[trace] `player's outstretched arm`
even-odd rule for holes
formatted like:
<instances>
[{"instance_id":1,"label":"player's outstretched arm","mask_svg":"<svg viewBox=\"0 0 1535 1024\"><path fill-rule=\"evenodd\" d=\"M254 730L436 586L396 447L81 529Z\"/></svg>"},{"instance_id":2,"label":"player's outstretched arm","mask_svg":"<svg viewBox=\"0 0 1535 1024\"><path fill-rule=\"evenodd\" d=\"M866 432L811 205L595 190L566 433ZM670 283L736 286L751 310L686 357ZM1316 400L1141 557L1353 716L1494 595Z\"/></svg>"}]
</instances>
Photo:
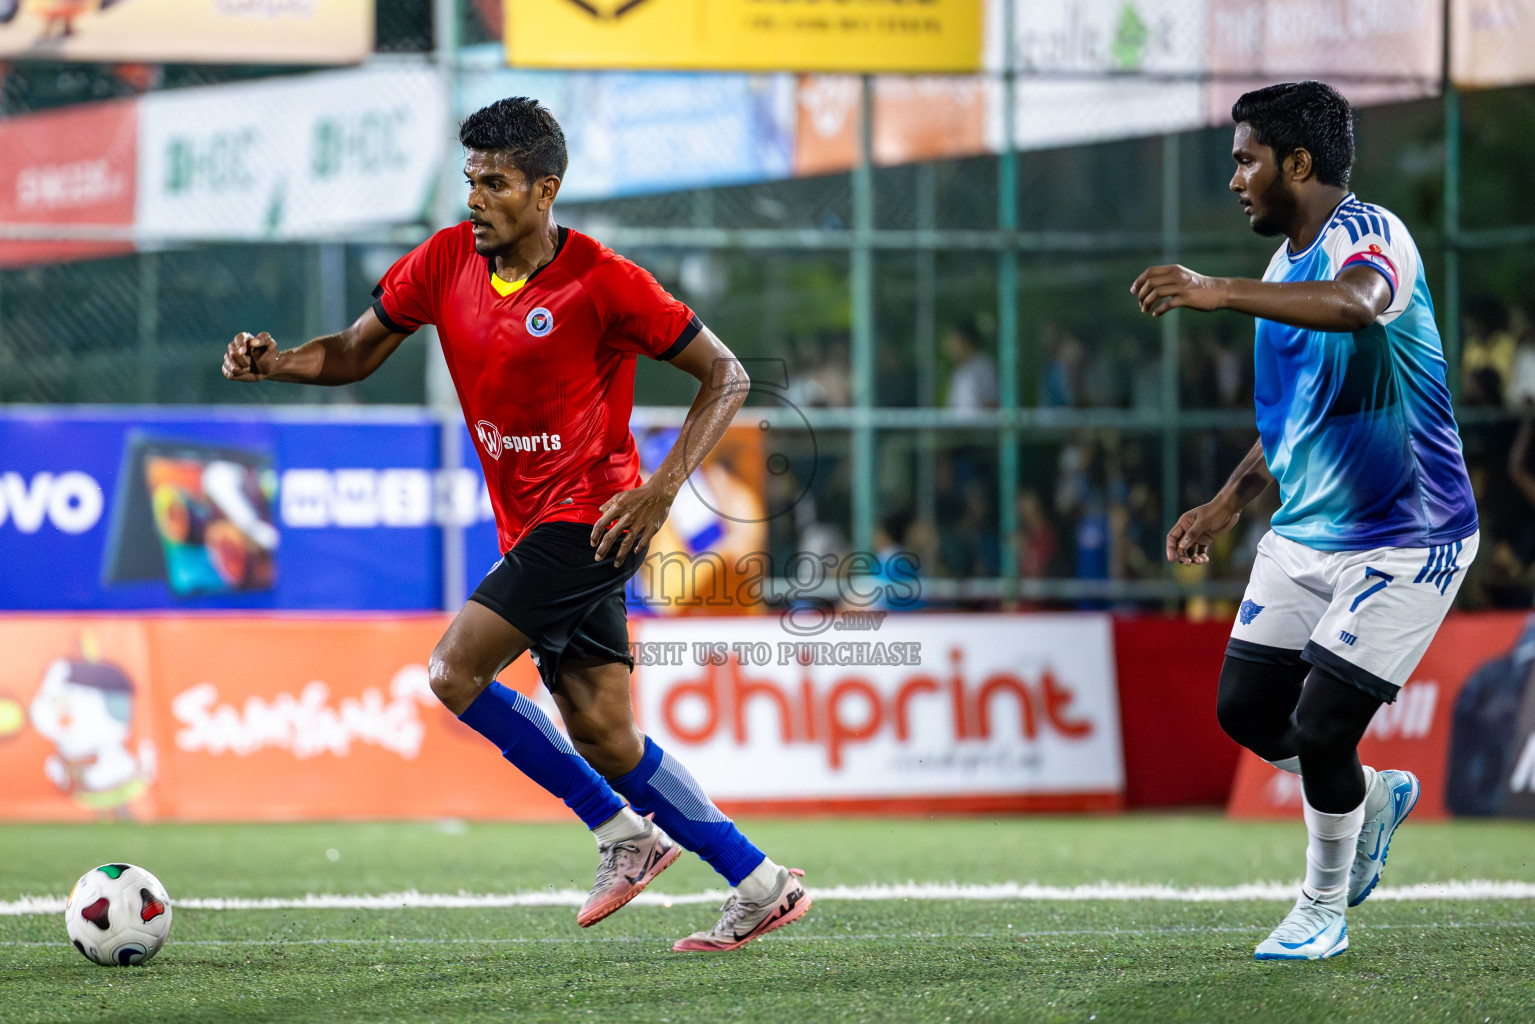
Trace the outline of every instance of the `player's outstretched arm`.
<instances>
[{"instance_id":1,"label":"player's outstretched arm","mask_svg":"<svg viewBox=\"0 0 1535 1024\"><path fill-rule=\"evenodd\" d=\"M254 335L243 332L235 337L226 348L222 370L227 379L244 382L268 380L325 385L341 385L364 379L377 369L408 335L392 331L381 323L370 307L351 325L342 331L313 339L293 349L280 350L267 331Z\"/></svg>"},{"instance_id":2,"label":"player's outstretched arm","mask_svg":"<svg viewBox=\"0 0 1535 1024\"><path fill-rule=\"evenodd\" d=\"M750 379L732 352L705 326L670 362L698 379L701 387L692 403L675 444L648 480L640 487L617 494L602 507L602 516L592 529L591 542L596 549L595 561L612 554L616 565L622 563L630 551L647 543L664 523L677 493L721 438L748 394Z\"/></svg>"},{"instance_id":3,"label":"player's outstretched arm","mask_svg":"<svg viewBox=\"0 0 1535 1024\"><path fill-rule=\"evenodd\" d=\"M1241 511L1274 481L1267 467L1261 440L1247 454L1226 483L1210 502L1184 513L1168 534L1166 545L1166 560L1189 564L1203 564L1209 562L1208 549L1214 537L1232 528L1238 521Z\"/></svg>"},{"instance_id":4,"label":"player's outstretched arm","mask_svg":"<svg viewBox=\"0 0 1535 1024\"><path fill-rule=\"evenodd\" d=\"M1204 276L1180 265L1151 266L1137 277L1131 288L1143 312L1158 317L1175 308L1188 308L1200 311L1227 309L1300 328L1333 332L1353 332L1369 326L1391 302L1391 288L1385 277L1374 269L1357 266L1346 270L1332 281L1278 282Z\"/></svg>"}]
</instances>

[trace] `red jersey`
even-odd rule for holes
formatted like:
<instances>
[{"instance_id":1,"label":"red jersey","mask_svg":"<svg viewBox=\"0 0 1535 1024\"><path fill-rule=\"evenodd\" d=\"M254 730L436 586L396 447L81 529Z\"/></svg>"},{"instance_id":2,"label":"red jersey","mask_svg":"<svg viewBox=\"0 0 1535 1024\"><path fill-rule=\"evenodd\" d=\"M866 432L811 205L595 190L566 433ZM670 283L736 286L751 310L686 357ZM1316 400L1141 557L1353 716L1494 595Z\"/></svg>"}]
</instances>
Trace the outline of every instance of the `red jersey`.
<instances>
[{"instance_id":1,"label":"red jersey","mask_svg":"<svg viewBox=\"0 0 1535 1024\"><path fill-rule=\"evenodd\" d=\"M375 290L374 312L389 330L408 333L427 323L435 325L489 488L503 553L536 524L554 521L596 523L602 505L617 492L639 485L639 459L630 429L636 354L670 360L702 329L691 309L667 293L648 272L580 232L560 227L555 257L520 284L494 278L492 261L476 253L469 222L441 230L396 263Z\"/></svg>"}]
</instances>

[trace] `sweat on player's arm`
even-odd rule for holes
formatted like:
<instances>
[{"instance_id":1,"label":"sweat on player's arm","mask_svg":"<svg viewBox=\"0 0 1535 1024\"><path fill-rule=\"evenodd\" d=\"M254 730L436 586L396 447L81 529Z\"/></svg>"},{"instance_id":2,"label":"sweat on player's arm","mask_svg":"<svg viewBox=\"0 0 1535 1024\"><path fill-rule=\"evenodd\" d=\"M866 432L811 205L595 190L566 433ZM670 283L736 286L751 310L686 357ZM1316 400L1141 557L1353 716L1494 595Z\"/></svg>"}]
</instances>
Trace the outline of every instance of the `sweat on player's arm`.
<instances>
[{"instance_id":1,"label":"sweat on player's arm","mask_svg":"<svg viewBox=\"0 0 1535 1024\"><path fill-rule=\"evenodd\" d=\"M668 362L698 379L701 385L687 413L677 441L649 479L633 489L618 492L601 507L601 517L592 527L591 542L596 548L594 560L601 560L613 551L615 565L621 564L632 550L643 547L661 529L678 492L723 435L748 394L750 380L740 362L707 327L700 327L698 333Z\"/></svg>"},{"instance_id":2,"label":"sweat on player's arm","mask_svg":"<svg viewBox=\"0 0 1535 1024\"><path fill-rule=\"evenodd\" d=\"M369 307L345 330L313 339L293 349L280 350L268 332L253 335L243 331L228 344L223 363L223 373L227 379L243 382L271 381L325 385L341 385L365 379L393 353L409 334L384 325Z\"/></svg>"},{"instance_id":3,"label":"sweat on player's arm","mask_svg":"<svg viewBox=\"0 0 1535 1024\"><path fill-rule=\"evenodd\" d=\"M1243 278L1209 277L1179 265L1157 265L1142 271L1130 288L1144 312L1158 318L1174 308L1188 308L1200 311L1230 310L1306 329L1348 333L1367 327L1389 308L1393 295L1392 282L1374 264L1348 267L1330 281L1268 282Z\"/></svg>"}]
</instances>

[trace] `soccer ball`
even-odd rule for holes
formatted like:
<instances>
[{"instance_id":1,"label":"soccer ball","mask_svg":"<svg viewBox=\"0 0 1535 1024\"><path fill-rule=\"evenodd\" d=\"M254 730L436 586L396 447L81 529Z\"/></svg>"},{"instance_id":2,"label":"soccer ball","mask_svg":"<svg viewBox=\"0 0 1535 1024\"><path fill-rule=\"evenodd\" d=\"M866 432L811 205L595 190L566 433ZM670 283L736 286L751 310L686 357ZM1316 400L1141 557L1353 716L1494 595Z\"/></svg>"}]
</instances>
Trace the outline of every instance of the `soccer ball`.
<instances>
[{"instance_id":1,"label":"soccer ball","mask_svg":"<svg viewBox=\"0 0 1535 1024\"><path fill-rule=\"evenodd\" d=\"M107 966L131 966L143 964L156 954L168 938L172 921L172 912L165 888L150 872L131 864L113 863L94 868L77 881L67 902L65 916L67 933L74 947L94 963Z\"/></svg>"}]
</instances>

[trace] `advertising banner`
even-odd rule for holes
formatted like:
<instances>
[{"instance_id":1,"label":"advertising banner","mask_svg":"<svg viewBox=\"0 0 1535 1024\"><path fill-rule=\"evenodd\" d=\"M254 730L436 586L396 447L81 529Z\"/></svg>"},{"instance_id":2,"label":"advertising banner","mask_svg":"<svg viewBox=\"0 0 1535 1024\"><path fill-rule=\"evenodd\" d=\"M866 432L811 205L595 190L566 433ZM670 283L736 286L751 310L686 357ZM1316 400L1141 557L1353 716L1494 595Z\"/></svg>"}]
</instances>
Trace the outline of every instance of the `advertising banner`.
<instances>
[{"instance_id":1,"label":"advertising banner","mask_svg":"<svg viewBox=\"0 0 1535 1024\"><path fill-rule=\"evenodd\" d=\"M770 4L754 0L504 0L507 62L514 67L879 72L975 72L981 65L983 5L972 0L924 0L920 3L892 3L887 0L844 0L832 5L820 0L778 0Z\"/></svg>"},{"instance_id":2,"label":"advertising banner","mask_svg":"<svg viewBox=\"0 0 1535 1024\"><path fill-rule=\"evenodd\" d=\"M0 670L0 776L6 779L0 819L69 821L118 817L210 821L394 818L563 819L569 814L560 802L501 760L493 748L441 706L428 687L426 662L448 619L434 615L417 618L360 619L15 617L0 619L0 641L8 655ZM530 662L523 658L502 675L502 682L531 695L539 682ZM485 785L465 786L466 778L484 779Z\"/></svg>"},{"instance_id":3,"label":"advertising banner","mask_svg":"<svg viewBox=\"0 0 1535 1024\"><path fill-rule=\"evenodd\" d=\"M1203 124L1204 87L1200 80L1208 62L1206 0L1068 0L1058 3L1017 5L1015 51L1019 77L1013 140L1018 149L1036 149L1191 129ZM1003 141L999 136L992 144L999 148Z\"/></svg>"},{"instance_id":4,"label":"advertising banner","mask_svg":"<svg viewBox=\"0 0 1535 1024\"><path fill-rule=\"evenodd\" d=\"M505 763L491 745L459 722L431 695L425 665L448 617L36 616L0 616L0 777L0 820L86 820L103 817L184 820L261 820L460 817L476 819L571 820L563 805ZM990 810L1113 808L1119 804L1122 776L1107 616L839 616L824 635L805 637L764 618L643 622L635 631L642 726L688 767L725 809ZM557 716L528 659L522 658L500 677ZM777 664L783 642L808 643L810 665ZM723 664L696 665L694 655L725 651ZM848 630L878 621L890 632ZM758 646L769 646L768 664L756 664Z\"/></svg>"},{"instance_id":5,"label":"advertising banner","mask_svg":"<svg viewBox=\"0 0 1535 1024\"><path fill-rule=\"evenodd\" d=\"M174 238L298 238L337 234L369 226L414 222L423 219L453 130L446 122L444 84L435 69L402 66L324 73L252 83L150 93L139 101L139 161L136 219L141 232Z\"/></svg>"},{"instance_id":6,"label":"advertising banner","mask_svg":"<svg viewBox=\"0 0 1535 1024\"><path fill-rule=\"evenodd\" d=\"M137 132L136 105L133 100L87 105L0 121L0 223L22 225L79 224L133 227L136 183ZM131 242L0 241L0 265L49 262L132 251Z\"/></svg>"},{"instance_id":7,"label":"advertising banner","mask_svg":"<svg viewBox=\"0 0 1535 1024\"><path fill-rule=\"evenodd\" d=\"M1414 817L1443 818L1449 815L1535 814L1535 661L1535 622L1513 612L1448 617L1395 703L1381 707L1359 747L1360 759L1370 767L1408 769L1418 776L1423 789ZM1244 750L1227 809L1233 817L1299 818L1301 811L1301 778L1275 769Z\"/></svg>"},{"instance_id":8,"label":"advertising banner","mask_svg":"<svg viewBox=\"0 0 1535 1024\"><path fill-rule=\"evenodd\" d=\"M1387 103L1436 94L1440 86L1444 32L1442 0L1349 0L1340 4L1325 4L1310 0L1210 0L1210 70L1216 77L1208 86L1208 115L1211 125L1230 125L1230 107L1243 92L1276 82L1308 78L1336 81L1337 88L1355 105Z\"/></svg>"},{"instance_id":9,"label":"advertising banner","mask_svg":"<svg viewBox=\"0 0 1535 1024\"><path fill-rule=\"evenodd\" d=\"M794 142L794 77L787 75L539 72L491 69L463 71L456 88L457 115L461 118L503 97L524 95L535 97L552 110L566 135L569 167L559 198L571 201L771 180L789 176Z\"/></svg>"},{"instance_id":10,"label":"advertising banner","mask_svg":"<svg viewBox=\"0 0 1535 1024\"><path fill-rule=\"evenodd\" d=\"M0 578L0 608L18 610L173 608L430 609L441 607L441 524L467 525L470 541L494 548L489 503L478 467L440 470L438 422L423 414L407 413L349 421L328 417L310 420L252 412L171 411L127 408L70 412L18 411L0 417Z\"/></svg>"},{"instance_id":11,"label":"advertising banner","mask_svg":"<svg viewBox=\"0 0 1535 1024\"><path fill-rule=\"evenodd\" d=\"M469 588L501 558L488 491L468 428L457 420L461 464L442 466L440 421L422 412L347 414L123 407L65 411L15 410L0 417L0 610L209 609L435 610L443 607L444 526L461 528ZM735 585L739 560L767 548L764 491L766 457L760 428L733 425L675 500L668 522L650 545L653 560L709 555L719 562L695 567L692 576L702 589ZM643 473L653 472L677 438L676 428L637 427L635 433ZM643 572L632 581L631 604L636 615L692 614L691 604L651 599Z\"/></svg>"},{"instance_id":12,"label":"advertising banner","mask_svg":"<svg viewBox=\"0 0 1535 1024\"><path fill-rule=\"evenodd\" d=\"M1535 0L1450 0L1451 76L1457 86L1465 89L1513 85L1535 81Z\"/></svg>"},{"instance_id":13,"label":"advertising banner","mask_svg":"<svg viewBox=\"0 0 1535 1024\"><path fill-rule=\"evenodd\" d=\"M374 4L368 0L131 0L11 0L0 4L0 58L97 62L335 64L362 62L373 48Z\"/></svg>"},{"instance_id":14,"label":"advertising banner","mask_svg":"<svg viewBox=\"0 0 1535 1024\"><path fill-rule=\"evenodd\" d=\"M771 617L646 622L638 637L637 702L644 730L684 762L722 804L771 812L797 808L911 810L930 808L993 810L1114 808L1120 805L1123 781L1110 619L1094 615L899 615L873 611L821 609Z\"/></svg>"}]
</instances>

